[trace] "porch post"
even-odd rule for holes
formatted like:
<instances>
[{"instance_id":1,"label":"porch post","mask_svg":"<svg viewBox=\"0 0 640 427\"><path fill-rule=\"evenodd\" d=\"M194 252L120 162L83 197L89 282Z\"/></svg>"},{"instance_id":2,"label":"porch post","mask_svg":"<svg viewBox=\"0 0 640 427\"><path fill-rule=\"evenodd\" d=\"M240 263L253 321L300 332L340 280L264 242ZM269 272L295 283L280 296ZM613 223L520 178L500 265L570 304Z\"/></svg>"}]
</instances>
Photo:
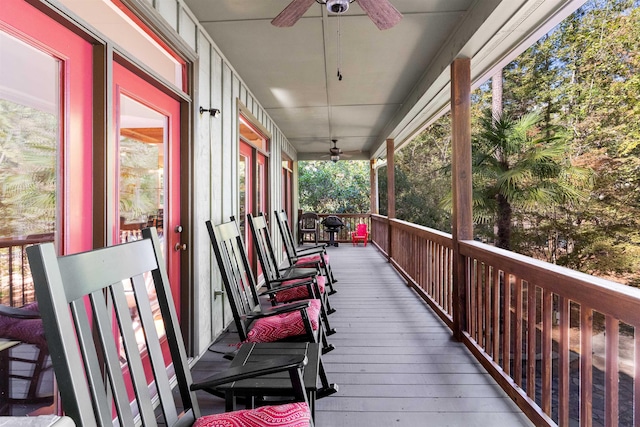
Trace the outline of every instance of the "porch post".
<instances>
[{"instance_id":1,"label":"porch post","mask_svg":"<svg viewBox=\"0 0 640 427\"><path fill-rule=\"evenodd\" d=\"M371 159L370 162L370 210L371 214L378 214L378 197L377 176L377 172L375 168L376 159Z\"/></svg>"},{"instance_id":2,"label":"porch post","mask_svg":"<svg viewBox=\"0 0 640 427\"><path fill-rule=\"evenodd\" d=\"M454 339L461 340L465 329L467 316L466 309L466 270L465 261L459 251L459 241L464 240L471 240L473 236L472 205L471 131L470 110L470 94L471 90L470 73L470 58L461 58L453 61L451 68L451 107L452 129L452 181L453 207L452 226L454 258L453 275L453 289L454 305L453 309Z\"/></svg>"},{"instance_id":3,"label":"porch post","mask_svg":"<svg viewBox=\"0 0 640 427\"><path fill-rule=\"evenodd\" d=\"M387 157L387 197L388 207L387 212L389 221L388 230L388 257L390 261L393 257L392 242L392 229L390 221L391 219L395 218L395 188L394 153L395 148L394 139L386 139Z\"/></svg>"}]
</instances>

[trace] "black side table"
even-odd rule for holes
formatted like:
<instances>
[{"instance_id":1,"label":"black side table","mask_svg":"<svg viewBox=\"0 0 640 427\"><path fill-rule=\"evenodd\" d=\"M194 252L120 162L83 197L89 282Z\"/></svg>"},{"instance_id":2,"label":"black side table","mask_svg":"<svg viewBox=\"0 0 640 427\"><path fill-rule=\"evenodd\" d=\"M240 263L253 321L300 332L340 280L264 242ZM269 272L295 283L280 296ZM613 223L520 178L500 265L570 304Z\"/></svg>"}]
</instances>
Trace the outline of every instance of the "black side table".
<instances>
[{"instance_id":1,"label":"black side table","mask_svg":"<svg viewBox=\"0 0 640 427\"><path fill-rule=\"evenodd\" d=\"M318 343L296 342L274 342L272 343L251 343L242 345L232 362L231 367L242 366L253 363L257 363L275 357L293 355L306 355L308 360L303 372L303 378L312 417L315 417L315 402L318 389L317 384L320 363L321 347ZM247 407L253 407L253 397L257 394L256 389L260 390L260 395L270 397L284 397L293 396L293 390L288 372L281 373L268 375L234 382L217 387L221 391L225 392L226 402L226 411L235 410L236 397L241 396L247 398Z\"/></svg>"}]
</instances>

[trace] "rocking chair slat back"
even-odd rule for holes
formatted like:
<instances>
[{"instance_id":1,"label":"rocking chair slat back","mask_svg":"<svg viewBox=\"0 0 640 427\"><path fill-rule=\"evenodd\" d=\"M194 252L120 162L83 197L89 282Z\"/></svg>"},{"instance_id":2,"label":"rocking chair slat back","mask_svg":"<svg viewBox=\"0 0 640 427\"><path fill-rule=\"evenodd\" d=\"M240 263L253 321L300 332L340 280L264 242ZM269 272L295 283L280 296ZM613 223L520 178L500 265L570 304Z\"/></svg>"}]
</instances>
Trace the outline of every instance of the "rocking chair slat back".
<instances>
[{"instance_id":1,"label":"rocking chair slat back","mask_svg":"<svg viewBox=\"0 0 640 427\"><path fill-rule=\"evenodd\" d=\"M296 246L295 241L288 222L288 218L286 213L283 209L281 212L276 211L276 218L278 226L279 231L281 235L285 248L286 253L289 261L291 265L295 264L296 252Z\"/></svg>"},{"instance_id":2,"label":"rocking chair slat back","mask_svg":"<svg viewBox=\"0 0 640 427\"><path fill-rule=\"evenodd\" d=\"M238 332L242 341L246 340L249 329L249 325L246 316L260 311L260 302L256 289L255 280L248 261L244 244L237 224L233 216L229 222L214 226L210 221L206 221L207 228L221 273L226 292L230 295L229 300Z\"/></svg>"},{"instance_id":3,"label":"rocking chair slat back","mask_svg":"<svg viewBox=\"0 0 640 427\"><path fill-rule=\"evenodd\" d=\"M271 240L265 216L261 212L258 216L254 217L250 214L247 215L247 222L249 223L252 234L254 245L257 250L258 256L267 285L270 287L270 282L280 278L280 273Z\"/></svg>"},{"instance_id":4,"label":"rocking chair slat back","mask_svg":"<svg viewBox=\"0 0 640 427\"><path fill-rule=\"evenodd\" d=\"M192 381L168 281L163 265L159 241L155 229L145 229L142 240L74 255L57 257L52 243L29 247L27 251L46 334L59 387L64 411L78 426L114 426L114 418L122 426L141 424L145 426L157 426L155 407L157 401L167 426L190 425L199 415L195 394L188 389ZM174 369L168 373L156 326L159 322L163 324ZM179 419L170 384L170 374L175 374L181 394L184 413ZM144 373L143 356L148 358L152 372ZM144 331L144 345L136 336L135 330Z\"/></svg>"}]
</instances>

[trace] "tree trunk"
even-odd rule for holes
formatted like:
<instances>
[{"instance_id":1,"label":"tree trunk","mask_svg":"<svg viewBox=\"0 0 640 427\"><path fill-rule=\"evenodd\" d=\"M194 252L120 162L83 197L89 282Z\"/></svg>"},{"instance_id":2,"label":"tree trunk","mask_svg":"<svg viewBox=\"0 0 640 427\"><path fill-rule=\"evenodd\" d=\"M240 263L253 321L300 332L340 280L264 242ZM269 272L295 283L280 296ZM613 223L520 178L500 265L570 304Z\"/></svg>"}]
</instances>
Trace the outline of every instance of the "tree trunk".
<instances>
[{"instance_id":1,"label":"tree trunk","mask_svg":"<svg viewBox=\"0 0 640 427\"><path fill-rule=\"evenodd\" d=\"M492 116L495 120L501 117L503 109L503 76L502 69L499 69L492 77Z\"/></svg>"},{"instance_id":2,"label":"tree trunk","mask_svg":"<svg viewBox=\"0 0 640 427\"><path fill-rule=\"evenodd\" d=\"M498 204L497 221L497 237L496 246L503 249L510 250L510 239L512 210L509 201L503 196L498 194L497 199Z\"/></svg>"}]
</instances>

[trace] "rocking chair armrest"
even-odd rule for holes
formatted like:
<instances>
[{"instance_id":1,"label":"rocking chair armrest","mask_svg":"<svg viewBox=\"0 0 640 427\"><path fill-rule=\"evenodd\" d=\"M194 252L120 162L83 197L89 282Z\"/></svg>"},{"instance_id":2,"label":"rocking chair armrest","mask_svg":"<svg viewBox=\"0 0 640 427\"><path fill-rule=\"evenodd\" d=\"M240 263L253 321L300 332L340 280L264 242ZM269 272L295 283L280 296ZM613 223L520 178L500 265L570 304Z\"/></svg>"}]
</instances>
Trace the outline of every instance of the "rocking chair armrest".
<instances>
[{"instance_id":1,"label":"rocking chair armrest","mask_svg":"<svg viewBox=\"0 0 640 427\"><path fill-rule=\"evenodd\" d=\"M300 266L296 266L292 268L291 267L279 270L283 276L271 282L280 283L292 280L305 279L311 279L315 277L319 274L317 268L300 268Z\"/></svg>"},{"instance_id":2,"label":"rocking chair armrest","mask_svg":"<svg viewBox=\"0 0 640 427\"><path fill-rule=\"evenodd\" d=\"M326 245L324 244L322 245L311 247L306 248L296 249L296 256L300 257L303 256L311 255L319 253L326 253Z\"/></svg>"},{"instance_id":3,"label":"rocking chair armrest","mask_svg":"<svg viewBox=\"0 0 640 427\"><path fill-rule=\"evenodd\" d=\"M305 268L309 269L312 268L316 268L316 269L320 267L322 262L320 260L317 260L313 261L306 261L301 263L297 263L295 264L295 268Z\"/></svg>"},{"instance_id":4,"label":"rocking chair armrest","mask_svg":"<svg viewBox=\"0 0 640 427\"><path fill-rule=\"evenodd\" d=\"M12 318L21 319L38 319L41 317L39 312L31 310L15 307L0 305L0 315Z\"/></svg>"},{"instance_id":5,"label":"rocking chair armrest","mask_svg":"<svg viewBox=\"0 0 640 427\"><path fill-rule=\"evenodd\" d=\"M307 363L307 355L299 355L276 357L258 364L252 364L230 368L220 373L211 376L200 382L192 384L190 388L192 391L199 390L207 390L223 384L250 378L286 371L293 369L302 369Z\"/></svg>"},{"instance_id":6,"label":"rocking chair armrest","mask_svg":"<svg viewBox=\"0 0 640 427\"><path fill-rule=\"evenodd\" d=\"M276 288L272 289L268 289L262 292L261 295L276 295L277 293L302 286L312 285L314 282L313 280L309 280L307 281L302 281L297 283L280 286Z\"/></svg>"},{"instance_id":7,"label":"rocking chair armrest","mask_svg":"<svg viewBox=\"0 0 640 427\"><path fill-rule=\"evenodd\" d=\"M246 315L246 319L253 320L265 317L268 317L285 313L296 311L304 310L310 307L310 301L301 301L295 303L289 304L282 306L278 306L267 309L260 313L250 314Z\"/></svg>"}]
</instances>

